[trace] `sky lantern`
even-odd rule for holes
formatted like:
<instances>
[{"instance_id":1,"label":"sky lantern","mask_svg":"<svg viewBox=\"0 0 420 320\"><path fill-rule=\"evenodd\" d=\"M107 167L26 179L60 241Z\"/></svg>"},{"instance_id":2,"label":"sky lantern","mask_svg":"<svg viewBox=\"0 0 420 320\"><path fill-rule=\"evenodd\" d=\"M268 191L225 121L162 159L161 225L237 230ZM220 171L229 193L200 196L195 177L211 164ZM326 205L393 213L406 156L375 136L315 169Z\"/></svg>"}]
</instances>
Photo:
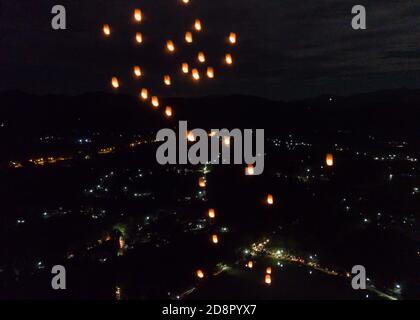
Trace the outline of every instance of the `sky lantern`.
<instances>
[{"instance_id":1,"label":"sky lantern","mask_svg":"<svg viewBox=\"0 0 420 320\"><path fill-rule=\"evenodd\" d=\"M255 172L254 167L253 165L248 165L245 170L246 175L254 175Z\"/></svg>"},{"instance_id":2,"label":"sky lantern","mask_svg":"<svg viewBox=\"0 0 420 320\"><path fill-rule=\"evenodd\" d=\"M212 235L212 240L213 244L218 244L219 240L217 235Z\"/></svg>"},{"instance_id":3,"label":"sky lantern","mask_svg":"<svg viewBox=\"0 0 420 320\"><path fill-rule=\"evenodd\" d=\"M140 9L135 9L134 12L134 17L135 21L140 22L142 21L142 13Z\"/></svg>"},{"instance_id":4,"label":"sky lantern","mask_svg":"<svg viewBox=\"0 0 420 320\"><path fill-rule=\"evenodd\" d=\"M206 58L204 52L200 52L199 51L198 56L197 58L200 63L204 63L206 60Z\"/></svg>"},{"instance_id":5,"label":"sky lantern","mask_svg":"<svg viewBox=\"0 0 420 320\"><path fill-rule=\"evenodd\" d=\"M212 219L216 218L215 217L215 209L211 208L208 210L208 217Z\"/></svg>"},{"instance_id":6,"label":"sky lantern","mask_svg":"<svg viewBox=\"0 0 420 320\"><path fill-rule=\"evenodd\" d=\"M196 19L194 25L194 29L199 32L202 30L202 25L200 20L198 19Z\"/></svg>"},{"instance_id":7,"label":"sky lantern","mask_svg":"<svg viewBox=\"0 0 420 320\"><path fill-rule=\"evenodd\" d=\"M168 40L166 44L166 46L169 52L173 53L175 50L175 46L173 41L172 40Z\"/></svg>"},{"instance_id":8,"label":"sky lantern","mask_svg":"<svg viewBox=\"0 0 420 320\"><path fill-rule=\"evenodd\" d=\"M205 275L203 271L199 269L199 270L196 271L196 275L199 279L203 279Z\"/></svg>"},{"instance_id":9,"label":"sky lantern","mask_svg":"<svg viewBox=\"0 0 420 320\"><path fill-rule=\"evenodd\" d=\"M225 136L223 139L223 143L227 146L231 145L230 144L231 137L229 136Z\"/></svg>"},{"instance_id":10,"label":"sky lantern","mask_svg":"<svg viewBox=\"0 0 420 320\"><path fill-rule=\"evenodd\" d=\"M200 74L198 70L199 69L192 69L192 76L195 81L201 80L200 79Z\"/></svg>"},{"instance_id":11,"label":"sky lantern","mask_svg":"<svg viewBox=\"0 0 420 320\"><path fill-rule=\"evenodd\" d=\"M171 84L171 77L169 75L165 75L164 78L164 83L166 86L170 86Z\"/></svg>"},{"instance_id":12,"label":"sky lantern","mask_svg":"<svg viewBox=\"0 0 420 320\"><path fill-rule=\"evenodd\" d=\"M152 106L156 108L159 107L159 100L157 96L152 96L151 99L152 102Z\"/></svg>"},{"instance_id":13,"label":"sky lantern","mask_svg":"<svg viewBox=\"0 0 420 320\"><path fill-rule=\"evenodd\" d=\"M266 271L266 275L267 274L271 275L272 273L272 268L271 267L267 267Z\"/></svg>"},{"instance_id":14,"label":"sky lantern","mask_svg":"<svg viewBox=\"0 0 420 320\"><path fill-rule=\"evenodd\" d=\"M229 42L232 44L236 44L237 40L237 37L235 33L233 32L231 32L229 36Z\"/></svg>"},{"instance_id":15,"label":"sky lantern","mask_svg":"<svg viewBox=\"0 0 420 320\"><path fill-rule=\"evenodd\" d=\"M111 82L113 88L118 89L119 87L119 81L117 77L112 77Z\"/></svg>"},{"instance_id":16,"label":"sky lantern","mask_svg":"<svg viewBox=\"0 0 420 320\"><path fill-rule=\"evenodd\" d=\"M136 41L137 43L141 43L143 42L143 38L142 33L138 32L136 34Z\"/></svg>"},{"instance_id":17,"label":"sky lantern","mask_svg":"<svg viewBox=\"0 0 420 320\"><path fill-rule=\"evenodd\" d=\"M204 177L200 177L199 180L198 185L199 183L199 187L204 188L206 187L206 181Z\"/></svg>"},{"instance_id":18,"label":"sky lantern","mask_svg":"<svg viewBox=\"0 0 420 320\"><path fill-rule=\"evenodd\" d=\"M104 24L106 25L103 25L103 32L106 36L110 36L111 32L110 26L108 24Z\"/></svg>"},{"instance_id":19,"label":"sky lantern","mask_svg":"<svg viewBox=\"0 0 420 320\"><path fill-rule=\"evenodd\" d=\"M207 77L211 79L213 79L215 74L214 73L214 68L212 67L208 67L207 70Z\"/></svg>"},{"instance_id":20,"label":"sky lantern","mask_svg":"<svg viewBox=\"0 0 420 320\"><path fill-rule=\"evenodd\" d=\"M269 194L267 196L267 200L266 200L268 205L272 205L274 204L274 200L273 195Z\"/></svg>"},{"instance_id":21,"label":"sky lantern","mask_svg":"<svg viewBox=\"0 0 420 320\"><path fill-rule=\"evenodd\" d=\"M168 117L172 117L173 113L173 111L172 107L168 106L165 108L165 115Z\"/></svg>"},{"instance_id":22,"label":"sky lantern","mask_svg":"<svg viewBox=\"0 0 420 320\"><path fill-rule=\"evenodd\" d=\"M233 64L233 60L232 55L228 53L228 54L225 55L225 60L226 64L231 65Z\"/></svg>"},{"instance_id":23,"label":"sky lantern","mask_svg":"<svg viewBox=\"0 0 420 320\"><path fill-rule=\"evenodd\" d=\"M190 142L195 142L195 137L192 131L188 131L190 132L187 132L187 140Z\"/></svg>"},{"instance_id":24,"label":"sky lantern","mask_svg":"<svg viewBox=\"0 0 420 320\"><path fill-rule=\"evenodd\" d=\"M137 78L141 77L142 73L140 66L134 66L133 70L134 74Z\"/></svg>"},{"instance_id":25,"label":"sky lantern","mask_svg":"<svg viewBox=\"0 0 420 320\"><path fill-rule=\"evenodd\" d=\"M250 269L253 269L253 264L254 266L253 261L249 261L246 266Z\"/></svg>"},{"instance_id":26,"label":"sky lantern","mask_svg":"<svg viewBox=\"0 0 420 320\"><path fill-rule=\"evenodd\" d=\"M271 275L269 274L268 273L265 277L265 282L267 285L271 285L272 281Z\"/></svg>"},{"instance_id":27,"label":"sky lantern","mask_svg":"<svg viewBox=\"0 0 420 320\"><path fill-rule=\"evenodd\" d=\"M183 0L181 1L185 4L187 4L191 1L189 0Z\"/></svg>"},{"instance_id":28,"label":"sky lantern","mask_svg":"<svg viewBox=\"0 0 420 320\"><path fill-rule=\"evenodd\" d=\"M182 71L184 74L188 74L189 72L189 67L188 63L182 63Z\"/></svg>"},{"instance_id":29,"label":"sky lantern","mask_svg":"<svg viewBox=\"0 0 420 320\"><path fill-rule=\"evenodd\" d=\"M185 34L185 41L188 43L192 43L193 41L193 36L192 32L188 31Z\"/></svg>"},{"instance_id":30,"label":"sky lantern","mask_svg":"<svg viewBox=\"0 0 420 320\"><path fill-rule=\"evenodd\" d=\"M326 157L326 165L330 167L332 167L334 164L334 159L333 154L327 154Z\"/></svg>"},{"instance_id":31,"label":"sky lantern","mask_svg":"<svg viewBox=\"0 0 420 320\"><path fill-rule=\"evenodd\" d=\"M147 100L148 98L148 89L145 88L144 87L141 91L140 95L143 100Z\"/></svg>"}]
</instances>

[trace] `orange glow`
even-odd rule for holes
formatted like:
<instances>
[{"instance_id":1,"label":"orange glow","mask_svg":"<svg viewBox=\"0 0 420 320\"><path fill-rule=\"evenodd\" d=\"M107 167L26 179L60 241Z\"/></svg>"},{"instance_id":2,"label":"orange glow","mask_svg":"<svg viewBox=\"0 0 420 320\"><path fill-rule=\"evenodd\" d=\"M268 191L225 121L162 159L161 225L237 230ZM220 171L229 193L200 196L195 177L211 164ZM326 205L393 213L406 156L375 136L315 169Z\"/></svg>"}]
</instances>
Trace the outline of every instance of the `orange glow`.
<instances>
[{"instance_id":1,"label":"orange glow","mask_svg":"<svg viewBox=\"0 0 420 320\"><path fill-rule=\"evenodd\" d=\"M217 235L212 235L212 241L214 244L218 244L219 240Z\"/></svg>"},{"instance_id":2,"label":"orange glow","mask_svg":"<svg viewBox=\"0 0 420 320\"><path fill-rule=\"evenodd\" d=\"M140 9L135 9L134 12L134 17L135 21L140 22L142 21L142 13Z\"/></svg>"},{"instance_id":3,"label":"orange glow","mask_svg":"<svg viewBox=\"0 0 420 320\"><path fill-rule=\"evenodd\" d=\"M203 271L201 270L197 270L196 275L199 279L203 279L205 275Z\"/></svg>"},{"instance_id":4,"label":"orange glow","mask_svg":"<svg viewBox=\"0 0 420 320\"><path fill-rule=\"evenodd\" d=\"M192 32L188 31L185 34L185 41L188 43L192 43L193 41L193 36Z\"/></svg>"},{"instance_id":5,"label":"orange glow","mask_svg":"<svg viewBox=\"0 0 420 320\"><path fill-rule=\"evenodd\" d=\"M164 84L168 86L172 85L171 84L171 77L169 75L165 75L164 78Z\"/></svg>"},{"instance_id":6,"label":"orange glow","mask_svg":"<svg viewBox=\"0 0 420 320\"><path fill-rule=\"evenodd\" d=\"M188 63L182 63L182 71L184 74L188 74L189 72L189 67Z\"/></svg>"},{"instance_id":7,"label":"orange glow","mask_svg":"<svg viewBox=\"0 0 420 320\"><path fill-rule=\"evenodd\" d=\"M199 179L198 185L199 183L199 187L204 188L206 187L206 182L205 178L201 177Z\"/></svg>"},{"instance_id":8,"label":"orange glow","mask_svg":"<svg viewBox=\"0 0 420 320\"><path fill-rule=\"evenodd\" d=\"M172 40L168 40L166 44L166 46L169 52L174 52L175 50L175 46Z\"/></svg>"},{"instance_id":9,"label":"orange glow","mask_svg":"<svg viewBox=\"0 0 420 320\"><path fill-rule=\"evenodd\" d=\"M254 173L254 166L252 165L248 165L246 169L246 175L254 175L255 171Z\"/></svg>"},{"instance_id":10,"label":"orange glow","mask_svg":"<svg viewBox=\"0 0 420 320\"><path fill-rule=\"evenodd\" d=\"M141 68L138 66L134 66L133 70L134 74L137 78L141 77L142 73Z\"/></svg>"},{"instance_id":11,"label":"orange glow","mask_svg":"<svg viewBox=\"0 0 420 320\"><path fill-rule=\"evenodd\" d=\"M140 95L143 100L147 100L148 98L148 89L145 88L144 87L141 91Z\"/></svg>"},{"instance_id":12,"label":"orange glow","mask_svg":"<svg viewBox=\"0 0 420 320\"><path fill-rule=\"evenodd\" d=\"M201 31L202 29L202 25L200 20L198 19L195 20L194 29L197 31Z\"/></svg>"},{"instance_id":13,"label":"orange glow","mask_svg":"<svg viewBox=\"0 0 420 320\"><path fill-rule=\"evenodd\" d=\"M267 196L267 203L268 205L272 205L274 204L274 200L273 195L269 194Z\"/></svg>"},{"instance_id":14,"label":"orange glow","mask_svg":"<svg viewBox=\"0 0 420 320\"><path fill-rule=\"evenodd\" d=\"M117 77L112 77L111 83L113 88L118 89L120 85L119 86L119 81Z\"/></svg>"},{"instance_id":15,"label":"orange glow","mask_svg":"<svg viewBox=\"0 0 420 320\"><path fill-rule=\"evenodd\" d=\"M106 36L110 36L111 32L110 26L108 24L104 24L106 25L103 25L103 32Z\"/></svg>"},{"instance_id":16,"label":"orange glow","mask_svg":"<svg viewBox=\"0 0 420 320\"><path fill-rule=\"evenodd\" d=\"M253 265L253 261L249 261L246 266L250 269L253 269L254 263Z\"/></svg>"},{"instance_id":17,"label":"orange glow","mask_svg":"<svg viewBox=\"0 0 420 320\"><path fill-rule=\"evenodd\" d=\"M215 213L215 209L211 208L208 210L208 217L212 219L214 219L216 215Z\"/></svg>"},{"instance_id":18,"label":"orange glow","mask_svg":"<svg viewBox=\"0 0 420 320\"><path fill-rule=\"evenodd\" d=\"M183 0L181 1L185 4L187 4L191 1L189 0Z\"/></svg>"},{"instance_id":19,"label":"orange glow","mask_svg":"<svg viewBox=\"0 0 420 320\"><path fill-rule=\"evenodd\" d=\"M165 115L168 117L172 117L173 113L172 107L168 106L165 108Z\"/></svg>"},{"instance_id":20,"label":"orange glow","mask_svg":"<svg viewBox=\"0 0 420 320\"><path fill-rule=\"evenodd\" d=\"M223 143L227 146L231 145L230 144L231 137L229 136L227 136L223 138Z\"/></svg>"},{"instance_id":21,"label":"orange glow","mask_svg":"<svg viewBox=\"0 0 420 320\"><path fill-rule=\"evenodd\" d=\"M197 58L200 63L204 63L206 60L205 54L203 52L199 52L198 56Z\"/></svg>"},{"instance_id":22,"label":"orange glow","mask_svg":"<svg viewBox=\"0 0 420 320\"><path fill-rule=\"evenodd\" d=\"M229 42L232 44L236 44L237 40L237 37L235 33L231 32L229 36Z\"/></svg>"},{"instance_id":23,"label":"orange glow","mask_svg":"<svg viewBox=\"0 0 420 320\"><path fill-rule=\"evenodd\" d=\"M273 282L272 281L271 275L267 274L265 277L265 283L269 285Z\"/></svg>"},{"instance_id":24,"label":"orange glow","mask_svg":"<svg viewBox=\"0 0 420 320\"><path fill-rule=\"evenodd\" d=\"M327 154L326 157L326 165L330 167L332 167L334 164L334 159L333 154Z\"/></svg>"},{"instance_id":25,"label":"orange glow","mask_svg":"<svg viewBox=\"0 0 420 320\"><path fill-rule=\"evenodd\" d=\"M137 32L136 35L136 42L138 43L142 43L143 41L143 37L141 33L139 32Z\"/></svg>"},{"instance_id":26,"label":"orange glow","mask_svg":"<svg viewBox=\"0 0 420 320\"><path fill-rule=\"evenodd\" d=\"M214 77L214 68L212 67L208 67L207 70L207 77L211 79L215 78Z\"/></svg>"},{"instance_id":27,"label":"orange glow","mask_svg":"<svg viewBox=\"0 0 420 320\"><path fill-rule=\"evenodd\" d=\"M190 132L187 132L187 140L190 142L195 142L195 137L192 131L188 131Z\"/></svg>"},{"instance_id":28,"label":"orange glow","mask_svg":"<svg viewBox=\"0 0 420 320\"><path fill-rule=\"evenodd\" d=\"M152 96L151 99L152 102L152 106L156 108L159 107L159 100L157 96Z\"/></svg>"},{"instance_id":29,"label":"orange glow","mask_svg":"<svg viewBox=\"0 0 420 320\"><path fill-rule=\"evenodd\" d=\"M266 270L266 274L271 275L272 273L272 268L270 267L269 266Z\"/></svg>"},{"instance_id":30,"label":"orange glow","mask_svg":"<svg viewBox=\"0 0 420 320\"><path fill-rule=\"evenodd\" d=\"M192 76L195 81L201 80L200 79L200 74L198 70L199 69L192 69Z\"/></svg>"},{"instance_id":31,"label":"orange glow","mask_svg":"<svg viewBox=\"0 0 420 320\"><path fill-rule=\"evenodd\" d=\"M233 59L231 54L226 54L225 56L225 60L226 64L231 65L233 64Z\"/></svg>"}]
</instances>

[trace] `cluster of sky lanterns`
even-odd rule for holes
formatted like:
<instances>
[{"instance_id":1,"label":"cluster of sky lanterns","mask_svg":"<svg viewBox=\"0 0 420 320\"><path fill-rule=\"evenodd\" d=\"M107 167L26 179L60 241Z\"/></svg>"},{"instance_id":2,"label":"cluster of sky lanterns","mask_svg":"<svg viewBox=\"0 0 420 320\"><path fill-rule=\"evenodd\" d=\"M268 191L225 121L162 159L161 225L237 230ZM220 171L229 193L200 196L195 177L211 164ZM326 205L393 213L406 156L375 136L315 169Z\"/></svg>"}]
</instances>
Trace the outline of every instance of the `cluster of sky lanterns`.
<instances>
[{"instance_id":1,"label":"cluster of sky lanterns","mask_svg":"<svg viewBox=\"0 0 420 320\"><path fill-rule=\"evenodd\" d=\"M193 81L198 82L204 77L210 79L214 79L216 74L214 66L206 66L201 75L200 69L190 66L188 62L183 62L181 65L182 74L190 74ZM192 25L192 29L185 32L184 40L186 44L192 44L194 41L194 32L197 33L203 31L203 22L199 19L195 19ZM139 93L141 100L146 101L150 100L151 105L155 108L160 107L158 96L150 96L148 89L144 88ZM177 47L173 40L169 39L166 41L165 48L166 52L170 54L175 54L177 51ZM141 9L137 8L133 12L134 23L139 24L143 22L143 13ZM208 61L206 54L202 51L197 52L197 63L203 65ZM140 79L143 75L143 69L137 65L133 67L134 79ZM233 32L230 32L227 37L229 45L235 45L237 42L237 34ZM112 33L111 25L107 24L103 24L102 30L105 37L110 37ZM224 57L224 61L226 65L233 65L233 58L231 53L226 53ZM118 78L114 76L111 81L112 88L116 90L120 88L121 85ZM138 44L142 44L144 39L142 32L135 32L135 42ZM163 84L168 87L174 84L170 75L164 75ZM164 111L165 117L172 117L173 111L171 107L167 107ZM179 0L185 5L189 4L191 0Z\"/></svg>"},{"instance_id":2,"label":"cluster of sky lanterns","mask_svg":"<svg viewBox=\"0 0 420 320\"><path fill-rule=\"evenodd\" d=\"M188 62L181 62L181 70L183 74L191 74L193 81L198 82L202 76L197 68L192 67ZM156 109L161 105L158 97L150 94L148 88L142 88L139 94L140 99L147 102L150 98L151 105ZM166 40L165 50L170 54L175 54L177 50L173 40ZM139 9L135 9L133 14L135 23L141 23L143 19L143 12ZM198 63L204 65L207 61L206 54L202 51L198 51L196 58ZM272 270L270 266L266 270L264 281L267 285L271 285L272 281ZM325 158L325 163L328 168L334 166L334 154L328 153ZM215 75L215 69L211 66L206 66L205 76L210 79L214 79ZM192 31L186 31L184 38L186 44L192 44L194 41L194 36ZM233 46L237 44L237 33L231 32L227 38L228 43ZM134 78L138 79L143 76L143 71L141 67L137 65L133 67ZM203 30L203 25L200 19L195 19L193 26L193 31L200 32ZM103 24L102 30L105 37L110 37L112 33L111 25L107 24ZM231 53L224 54L224 63L229 66L234 64L234 59ZM121 84L117 76L111 77L111 86L115 89L119 89ZM167 74L163 76L163 83L166 87L173 85L171 76ZM166 106L164 111L165 116L169 118L173 116L174 112L172 106ZM137 44L143 44L143 34L140 32L135 32L135 40ZM274 205L274 198L272 194L268 194L266 198L266 204L270 206ZM248 165L245 170L245 174L250 176L254 175L254 166ZM198 184L200 188L205 188L207 184L205 177L199 177ZM207 210L209 219L215 219L216 216L215 209L211 208ZM211 241L214 245L219 243L219 238L216 233L211 236ZM192 131L187 133L187 140L191 142L196 141ZM196 270L197 278L202 279L206 276L202 270ZM248 261L245 267L252 269L254 266L254 261ZM228 146L230 145L230 137L224 137L223 143ZM185 4L189 4L190 0L180 0ZM120 240L120 248L124 245Z\"/></svg>"}]
</instances>

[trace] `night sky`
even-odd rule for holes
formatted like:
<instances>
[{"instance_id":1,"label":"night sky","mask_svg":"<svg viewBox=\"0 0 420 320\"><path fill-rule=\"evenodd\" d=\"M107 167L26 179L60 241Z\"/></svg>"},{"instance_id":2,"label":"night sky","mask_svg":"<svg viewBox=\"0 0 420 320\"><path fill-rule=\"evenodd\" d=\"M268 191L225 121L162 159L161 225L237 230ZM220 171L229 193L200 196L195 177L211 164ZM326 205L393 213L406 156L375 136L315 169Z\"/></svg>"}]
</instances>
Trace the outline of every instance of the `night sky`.
<instances>
[{"instance_id":1,"label":"night sky","mask_svg":"<svg viewBox=\"0 0 420 320\"><path fill-rule=\"evenodd\" d=\"M204 50L217 70L218 83L191 88L188 83L181 83L170 92L158 92L164 95L246 94L278 99L297 99L324 94L346 95L361 92L404 87L420 88L420 1L372 0L367 1L331 0L298 1L294 0L195 0L187 7L180 4L180 0L51 0L0 0L0 90L20 90L38 94L53 93L73 94L109 90L109 78L115 74L121 77L126 91L132 93L141 86L130 78L130 69L135 64L142 65L147 71L148 86L157 83L163 73L178 65L181 57L166 57L163 51L164 41L169 38L180 39L196 18L201 18L205 31L196 44L195 51ZM219 67L223 53L230 48L223 39L233 30L238 34L239 44L233 51L236 63L232 70ZM56 3L66 6L68 22L67 31L54 31L51 27L51 9ZM351 27L351 7L357 4L366 5L368 31L354 31ZM146 19L139 27L132 22L132 10L138 7L144 11ZM109 23L116 31L107 42L101 34L102 23ZM133 33L140 31L147 37L144 46L137 48L133 43ZM190 56L192 52L180 46L179 55Z\"/></svg>"}]
</instances>

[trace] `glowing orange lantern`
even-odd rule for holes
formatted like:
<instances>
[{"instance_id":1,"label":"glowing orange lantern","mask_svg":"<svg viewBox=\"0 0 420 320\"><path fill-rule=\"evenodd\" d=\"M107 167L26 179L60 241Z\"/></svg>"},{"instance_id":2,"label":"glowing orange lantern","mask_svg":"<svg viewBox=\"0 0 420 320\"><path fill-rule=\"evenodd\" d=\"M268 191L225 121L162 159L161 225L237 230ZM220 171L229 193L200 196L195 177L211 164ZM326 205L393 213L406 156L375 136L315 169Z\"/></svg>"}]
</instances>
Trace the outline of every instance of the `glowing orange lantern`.
<instances>
[{"instance_id":1,"label":"glowing orange lantern","mask_svg":"<svg viewBox=\"0 0 420 320\"><path fill-rule=\"evenodd\" d=\"M190 132L187 132L187 140L190 142L195 142L195 137L192 131L188 131Z\"/></svg>"},{"instance_id":2,"label":"glowing orange lantern","mask_svg":"<svg viewBox=\"0 0 420 320\"><path fill-rule=\"evenodd\" d=\"M136 66L133 68L134 74L137 78L141 77L142 73L141 68L138 66Z\"/></svg>"},{"instance_id":3,"label":"glowing orange lantern","mask_svg":"<svg viewBox=\"0 0 420 320\"><path fill-rule=\"evenodd\" d=\"M223 141L226 146L229 146L230 144L231 137L229 136L227 136L223 138Z\"/></svg>"},{"instance_id":4,"label":"glowing orange lantern","mask_svg":"<svg viewBox=\"0 0 420 320\"><path fill-rule=\"evenodd\" d=\"M253 261L249 261L246 266L250 269L254 268L253 267Z\"/></svg>"},{"instance_id":5,"label":"glowing orange lantern","mask_svg":"<svg viewBox=\"0 0 420 320\"><path fill-rule=\"evenodd\" d=\"M106 36L110 36L111 32L110 26L107 24L106 23L103 27L103 32Z\"/></svg>"},{"instance_id":6,"label":"glowing orange lantern","mask_svg":"<svg viewBox=\"0 0 420 320\"><path fill-rule=\"evenodd\" d=\"M214 77L214 68L212 67L208 67L207 70L207 77L211 79L215 78Z\"/></svg>"},{"instance_id":7,"label":"glowing orange lantern","mask_svg":"<svg viewBox=\"0 0 420 320\"><path fill-rule=\"evenodd\" d=\"M199 179L199 187L204 188L206 187L206 182L205 178L201 177Z\"/></svg>"},{"instance_id":8,"label":"glowing orange lantern","mask_svg":"<svg viewBox=\"0 0 420 320\"><path fill-rule=\"evenodd\" d=\"M142 13L140 9L135 9L134 12L134 17L135 21L140 22L142 21Z\"/></svg>"},{"instance_id":9,"label":"glowing orange lantern","mask_svg":"<svg viewBox=\"0 0 420 320\"><path fill-rule=\"evenodd\" d=\"M188 74L189 72L189 67L188 63L182 63L182 71L184 74Z\"/></svg>"},{"instance_id":10,"label":"glowing orange lantern","mask_svg":"<svg viewBox=\"0 0 420 320\"><path fill-rule=\"evenodd\" d=\"M200 79L200 74L198 70L199 69L192 69L192 76L195 81L201 80Z\"/></svg>"},{"instance_id":11,"label":"glowing orange lantern","mask_svg":"<svg viewBox=\"0 0 420 320\"><path fill-rule=\"evenodd\" d=\"M172 117L173 113L172 107L168 106L165 108L165 115L168 117Z\"/></svg>"},{"instance_id":12,"label":"glowing orange lantern","mask_svg":"<svg viewBox=\"0 0 420 320\"><path fill-rule=\"evenodd\" d=\"M231 65L233 64L233 58L231 54L226 54L225 56L225 60L226 64Z\"/></svg>"},{"instance_id":13,"label":"glowing orange lantern","mask_svg":"<svg viewBox=\"0 0 420 320\"><path fill-rule=\"evenodd\" d=\"M218 244L219 240L217 235L212 235L212 241L214 244Z\"/></svg>"},{"instance_id":14,"label":"glowing orange lantern","mask_svg":"<svg viewBox=\"0 0 420 320\"><path fill-rule=\"evenodd\" d=\"M200 63L204 63L206 60L205 54L203 52L199 52L198 56L197 58Z\"/></svg>"},{"instance_id":15,"label":"glowing orange lantern","mask_svg":"<svg viewBox=\"0 0 420 320\"><path fill-rule=\"evenodd\" d=\"M273 195L269 194L267 196L267 204L269 205L273 205L274 201Z\"/></svg>"},{"instance_id":16,"label":"glowing orange lantern","mask_svg":"<svg viewBox=\"0 0 420 320\"><path fill-rule=\"evenodd\" d=\"M143 41L143 37L141 33L139 32L137 32L136 35L136 42L138 43L142 43Z\"/></svg>"},{"instance_id":17,"label":"glowing orange lantern","mask_svg":"<svg viewBox=\"0 0 420 320\"><path fill-rule=\"evenodd\" d=\"M327 154L326 157L326 165L330 167L332 167L334 164L334 159L333 154Z\"/></svg>"},{"instance_id":18,"label":"glowing orange lantern","mask_svg":"<svg viewBox=\"0 0 420 320\"><path fill-rule=\"evenodd\" d=\"M265 283L269 285L273 282L272 281L271 275L267 274L265 277Z\"/></svg>"},{"instance_id":19,"label":"glowing orange lantern","mask_svg":"<svg viewBox=\"0 0 420 320\"><path fill-rule=\"evenodd\" d=\"M185 41L188 43L192 43L193 41L193 36L192 32L188 31L185 34Z\"/></svg>"},{"instance_id":20,"label":"glowing orange lantern","mask_svg":"<svg viewBox=\"0 0 420 320\"><path fill-rule=\"evenodd\" d=\"M166 46L169 52L171 52L171 53L175 51L175 46L172 40L168 40L166 44Z\"/></svg>"},{"instance_id":21,"label":"glowing orange lantern","mask_svg":"<svg viewBox=\"0 0 420 320\"><path fill-rule=\"evenodd\" d=\"M148 90L145 88L144 87L141 91L140 95L143 100L147 100L148 98Z\"/></svg>"},{"instance_id":22,"label":"glowing orange lantern","mask_svg":"<svg viewBox=\"0 0 420 320\"><path fill-rule=\"evenodd\" d=\"M156 108L159 107L159 100L157 96L152 96L151 98L152 106Z\"/></svg>"},{"instance_id":23,"label":"glowing orange lantern","mask_svg":"<svg viewBox=\"0 0 420 320\"><path fill-rule=\"evenodd\" d=\"M232 44L236 44L237 40L237 37L235 33L231 32L229 36L229 42Z\"/></svg>"},{"instance_id":24,"label":"glowing orange lantern","mask_svg":"<svg viewBox=\"0 0 420 320\"><path fill-rule=\"evenodd\" d=\"M272 274L272 268L270 267L269 266L266 270L266 274L272 275L270 274Z\"/></svg>"},{"instance_id":25,"label":"glowing orange lantern","mask_svg":"<svg viewBox=\"0 0 420 320\"><path fill-rule=\"evenodd\" d=\"M119 81L117 77L112 77L111 83L113 88L118 89L119 87Z\"/></svg>"},{"instance_id":26,"label":"glowing orange lantern","mask_svg":"<svg viewBox=\"0 0 420 320\"><path fill-rule=\"evenodd\" d=\"M254 175L255 171L254 170L254 166L252 165L248 165L246 169L246 175Z\"/></svg>"},{"instance_id":27,"label":"glowing orange lantern","mask_svg":"<svg viewBox=\"0 0 420 320\"><path fill-rule=\"evenodd\" d=\"M198 19L195 20L194 29L199 32L200 31L202 30L202 25L200 20Z\"/></svg>"},{"instance_id":28,"label":"glowing orange lantern","mask_svg":"<svg viewBox=\"0 0 420 320\"><path fill-rule=\"evenodd\" d=\"M208 211L208 214L209 218L214 219L215 217L215 210L212 208L211 207Z\"/></svg>"},{"instance_id":29,"label":"glowing orange lantern","mask_svg":"<svg viewBox=\"0 0 420 320\"><path fill-rule=\"evenodd\" d=\"M172 85L171 84L171 77L169 75L165 75L164 78L164 84L168 86Z\"/></svg>"},{"instance_id":30,"label":"glowing orange lantern","mask_svg":"<svg viewBox=\"0 0 420 320\"><path fill-rule=\"evenodd\" d=\"M199 279L203 279L205 275L203 271L201 270L197 270L196 275Z\"/></svg>"},{"instance_id":31,"label":"glowing orange lantern","mask_svg":"<svg viewBox=\"0 0 420 320\"><path fill-rule=\"evenodd\" d=\"M183 0L181 1L185 4L187 4L191 1L187 0Z\"/></svg>"}]
</instances>

